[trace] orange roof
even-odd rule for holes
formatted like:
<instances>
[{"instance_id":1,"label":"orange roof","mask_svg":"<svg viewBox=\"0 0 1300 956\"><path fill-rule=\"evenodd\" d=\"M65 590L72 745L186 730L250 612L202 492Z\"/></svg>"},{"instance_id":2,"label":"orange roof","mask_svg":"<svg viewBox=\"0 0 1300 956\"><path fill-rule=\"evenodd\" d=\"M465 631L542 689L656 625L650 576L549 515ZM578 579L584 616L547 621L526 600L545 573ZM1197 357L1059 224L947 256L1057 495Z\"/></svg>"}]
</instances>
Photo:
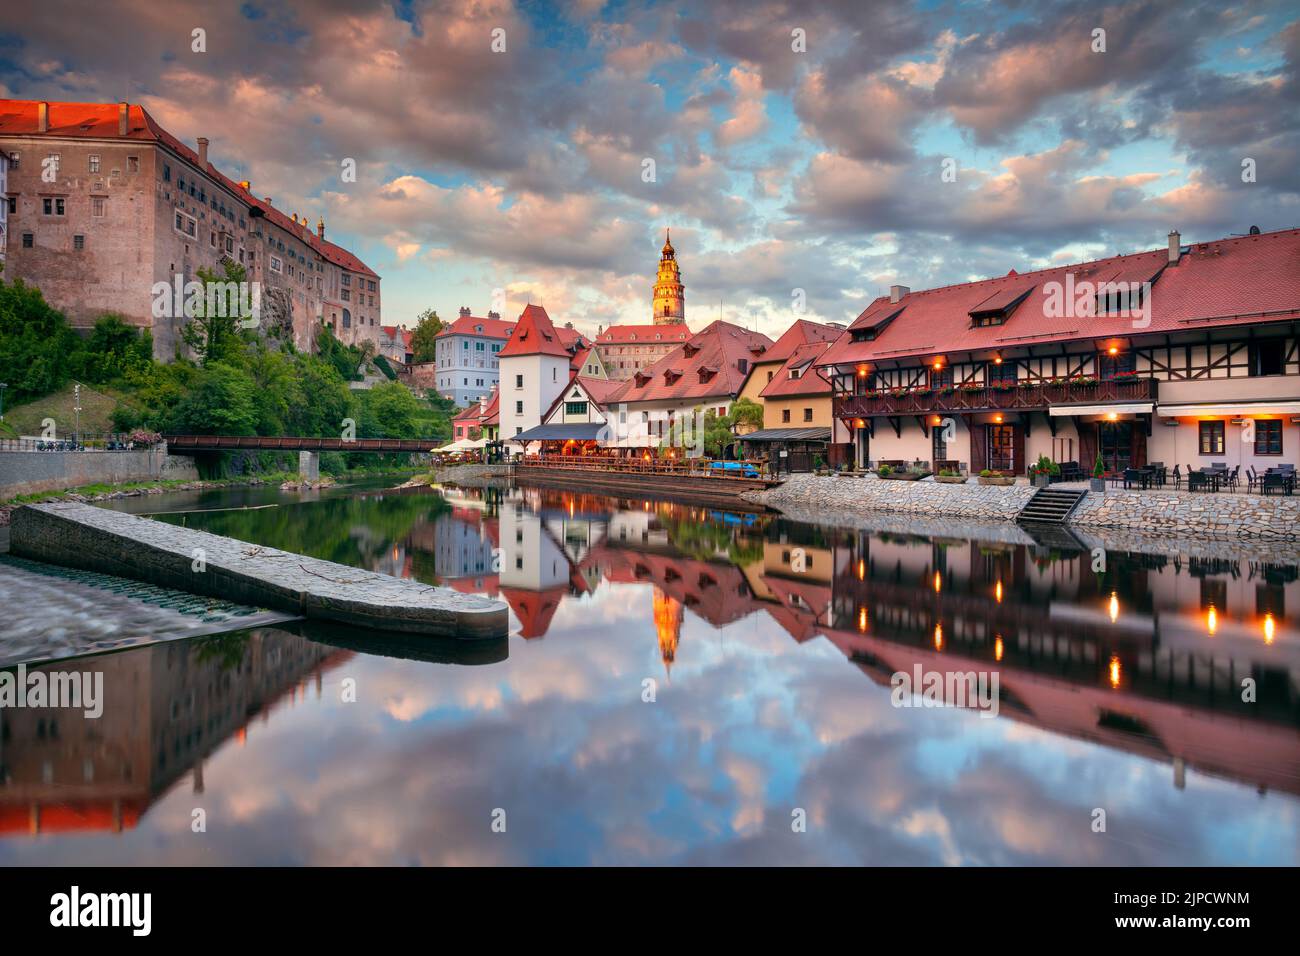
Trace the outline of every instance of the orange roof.
<instances>
[{"instance_id":1,"label":"orange roof","mask_svg":"<svg viewBox=\"0 0 1300 956\"><path fill-rule=\"evenodd\" d=\"M160 143L225 187L242 201L246 202L278 226L306 243L325 259L347 270L376 278L380 278L349 251L320 237L304 222L297 223L220 172L210 162L201 166L197 153L160 125L141 105L128 105L126 139ZM0 103L0 135L42 135L85 138L119 138L119 104L48 102L48 133L39 133L38 101L3 99Z\"/></svg>"},{"instance_id":2,"label":"orange roof","mask_svg":"<svg viewBox=\"0 0 1300 956\"><path fill-rule=\"evenodd\" d=\"M1300 318L1300 228L1192 244L1177 264L1169 265L1167 248L1027 273L1019 273L903 295L897 304L884 295L871 303L818 363L824 365L893 360L944 353L989 352L1037 343L1171 333ZM1135 329L1131 315L1061 317L1050 313L1047 283L1067 288L1070 280L1077 290L1081 283L1151 282L1151 324ZM975 326L972 316L989 310L1002 311L1006 316L1002 324ZM853 332L876 328L875 339L855 341Z\"/></svg>"},{"instance_id":3,"label":"orange roof","mask_svg":"<svg viewBox=\"0 0 1300 956\"><path fill-rule=\"evenodd\" d=\"M600 344L626 344L632 342L648 343L686 341L692 334L685 324L675 325L617 325L609 327L597 335L596 342Z\"/></svg>"},{"instance_id":4,"label":"orange roof","mask_svg":"<svg viewBox=\"0 0 1300 956\"><path fill-rule=\"evenodd\" d=\"M832 390L830 382L812 364L833 344L825 340L798 346L776 372L760 393L761 398L774 398L786 396L830 394ZM797 372L799 377L792 377L792 372Z\"/></svg>"},{"instance_id":5,"label":"orange roof","mask_svg":"<svg viewBox=\"0 0 1300 956\"><path fill-rule=\"evenodd\" d=\"M496 318L467 315L462 315L439 331L436 337L441 337L455 335L477 335L492 338L508 338L513 332L515 328L515 323Z\"/></svg>"},{"instance_id":6,"label":"orange roof","mask_svg":"<svg viewBox=\"0 0 1300 956\"><path fill-rule=\"evenodd\" d=\"M514 334L498 354L499 359L528 355L545 354L568 358L572 353L544 309L538 305L528 304L520 315ZM564 330L570 342L577 333L572 330Z\"/></svg>"},{"instance_id":7,"label":"orange roof","mask_svg":"<svg viewBox=\"0 0 1300 956\"><path fill-rule=\"evenodd\" d=\"M500 594L515 612L521 623L520 636L529 639L544 636L549 628L551 620L567 592L565 586L559 586L543 591L527 591L515 588L502 588Z\"/></svg>"},{"instance_id":8,"label":"orange roof","mask_svg":"<svg viewBox=\"0 0 1300 956\"><path fill-rule=\"evenodd\" d=\"M624 383L624 388L617 396L619 401L634 402L657 401L682 401L712 397L734 397L743 385L751 363L759 359L773 344L767 336L718 319L646 369L640 371Z\"/></svg>"}]
</instances>

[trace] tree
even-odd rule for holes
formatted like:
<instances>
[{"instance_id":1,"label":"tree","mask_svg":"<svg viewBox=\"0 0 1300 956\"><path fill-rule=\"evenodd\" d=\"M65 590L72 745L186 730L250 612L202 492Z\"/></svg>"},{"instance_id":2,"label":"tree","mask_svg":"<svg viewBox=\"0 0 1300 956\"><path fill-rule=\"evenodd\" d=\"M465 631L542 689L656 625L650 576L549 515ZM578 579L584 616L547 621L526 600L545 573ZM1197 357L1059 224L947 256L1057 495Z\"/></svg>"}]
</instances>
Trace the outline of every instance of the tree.
<instances>
[{"instance_id":1,"label":"tree","mask_svg":"<svg viewBox=\"0 0 1300 956\"><path fill-rule=\"evenodd\" d=\"M412 335L412 350L414 357L414 362L418 363L434 361L436 356L436 337L444 329L444 324L434 309L427 309L419 315L416 327Z\"/></svg>"},{"instance_id":2,"label":"tree","mask_svg":"<svg viewBox=\"0 0 1300 956\"><path fill-rule=\"evenodd\" d=\"M361 437L404 438L420 437L417 421L421 411L420 403L405 386L394 382L387 382L376 386L368 391L364 403Z\"/></svg>"},{"instance_id":3,"label":"tree","mask_svg":"<svg viewBox=\"0 0 1300 956\"><path fill-rule=\"evenodd\" d=\"M240 347L239 322L252 316L242 308L239 291L247 278L243 265L225 260L222 274L201 267L196 274L203 287L202 294L186 295L185 309L188 320L182 330L182 340L203 363L229 360Z\"/></svg>"},{"instance_id":4,"label":"tree","mask_svg":"<svg viewBox=\"0 0 1300 956\"><path fill-rule=\"evenodd\" d=\"M18 279L10 284L0 280L0 381L7 382L6 401L14 404L43 396L60 388L68 381L72 362L83 347L80 339L68 325L63 314L46 303L39 289Z\"/></svg>"},{"instance_id":5,"label":"tree","mask_svg":"<svg viewBox=\"0 0 1300 956\"><path fill-rule=\"evenodd\" d=\"M142 369L151 363L153 342L151 333L128 324L121 315L110 313L100 318L94 326L81 357L79 375L83 380L98 384L116 381L125 377L130 371Z\"/></svg>"},{"instance_id":6,"label":"tree","mask_svg":"<svg viewBox=\"0 0 1300 956\"><path fill-rule=\"evenodd\" d=\"M172 417L172 428L182 433L195 434L252 435L256 432L258 417L255 398L256 387L251 376L242 369L219 362L214 362L204 369L197 384L177 406Z\"/></svg>"}]
</instances>

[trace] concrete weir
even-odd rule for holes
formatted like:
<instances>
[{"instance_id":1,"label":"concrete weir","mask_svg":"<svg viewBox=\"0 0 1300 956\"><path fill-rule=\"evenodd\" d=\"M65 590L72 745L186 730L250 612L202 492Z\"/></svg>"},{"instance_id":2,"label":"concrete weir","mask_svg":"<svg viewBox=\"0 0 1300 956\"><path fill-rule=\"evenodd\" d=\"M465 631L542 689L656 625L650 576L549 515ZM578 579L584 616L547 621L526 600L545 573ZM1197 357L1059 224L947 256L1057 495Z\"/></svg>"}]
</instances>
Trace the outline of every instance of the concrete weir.
<instances>
[{"instance_id":1,"label":"concrete weir","mask_svg":"<svg viewBox=\"0 0 1300 956\"><path fill-rule=\"evenodd\" d=\"M301 615L382 630L471 638L503 637L508 631L508 608L503 602L376 573L80 503L60 502L25 506L12 514L10 549L15 556L136 579L162 586Z\"/></svg>"}]
</instances>

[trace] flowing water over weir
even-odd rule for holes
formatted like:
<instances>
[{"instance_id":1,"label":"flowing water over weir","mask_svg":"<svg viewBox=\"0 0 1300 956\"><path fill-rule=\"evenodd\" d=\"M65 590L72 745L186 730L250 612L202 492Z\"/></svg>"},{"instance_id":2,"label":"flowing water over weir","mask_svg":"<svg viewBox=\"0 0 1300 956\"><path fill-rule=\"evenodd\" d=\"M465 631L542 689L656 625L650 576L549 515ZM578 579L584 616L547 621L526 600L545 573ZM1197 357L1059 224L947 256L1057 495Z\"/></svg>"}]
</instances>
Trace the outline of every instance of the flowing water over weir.
<instances>
[{"instance_id":1,"label":"flowing water over weir","mask_svg":"<svg viewBox=\"0 0 1300 956\"><path fill-rule=\"evenodd\" d=\"M479 641L372 632L342 622L262 622L243 607L96 574L0 560L0 596L7 598L0 661L112 651L43 665L43 669L103 673L106 701L98 721L66 709L0 709L0 863L653 863L1188 864L1300 864L1300 560L1293 550L1210 541L1047 533L1059 529L886 515L838 527L753 510L536 487L385 492L374 487L311 496L239 489L108 503L114 508L158 512L149 524L218 535L260 547L508 605L509 637ZM998 675L991 695L961 697L962 674ZM209 834L192 834L188 815L200 804L208 811ZM508 815L508 840L489 827L495 808ZM185 625L239 629L186 639ZM1092 830L1096 808L1107 811L1107 832ZM807 832L791 831L796 810L808 818Z\"/></svg>"}]
</instances>

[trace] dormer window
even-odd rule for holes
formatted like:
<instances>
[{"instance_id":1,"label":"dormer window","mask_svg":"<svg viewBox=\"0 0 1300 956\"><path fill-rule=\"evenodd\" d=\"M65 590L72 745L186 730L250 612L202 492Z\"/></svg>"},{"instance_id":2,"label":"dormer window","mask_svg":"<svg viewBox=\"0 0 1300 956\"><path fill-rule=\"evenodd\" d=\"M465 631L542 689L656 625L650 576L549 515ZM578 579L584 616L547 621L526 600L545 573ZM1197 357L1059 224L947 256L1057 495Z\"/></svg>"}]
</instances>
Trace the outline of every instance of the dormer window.
<instances>
[{"instance_id":1,"label":"dormer window","mask_svg":"<svg viewBox=\"0 0 1300 956\"><path fill-rule=\"evenodd\" d=\"M1003 325L1018 306L1035 287L1031 286L1020 290L1010 289L999 290L986 298L969 311L972 328L998 326Z\"/></svg>"}]
</instances>

